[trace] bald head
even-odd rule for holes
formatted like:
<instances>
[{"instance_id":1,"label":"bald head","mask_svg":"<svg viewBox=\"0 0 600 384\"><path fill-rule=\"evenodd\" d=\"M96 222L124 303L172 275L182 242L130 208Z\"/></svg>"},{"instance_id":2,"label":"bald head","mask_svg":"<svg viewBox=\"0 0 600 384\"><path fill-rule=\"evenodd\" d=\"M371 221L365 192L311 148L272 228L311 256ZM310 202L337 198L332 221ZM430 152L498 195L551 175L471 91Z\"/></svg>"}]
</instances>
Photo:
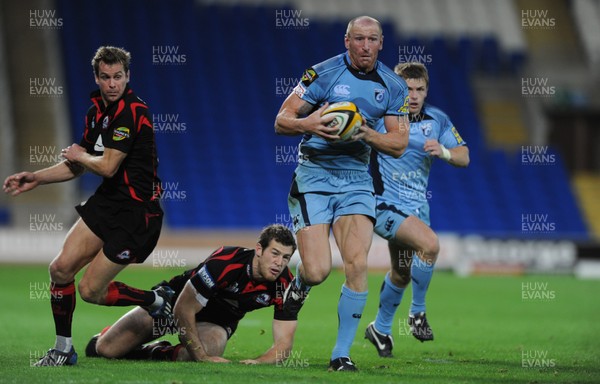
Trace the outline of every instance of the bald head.
<instances>
[{"instance_id":1,"label":"bald head","mask_svg":"<svg viewBox=\"0 0 600 384\"><path fill-rule=\"evenodd\" d=\"M380 22L376 19L369 16L359 16L349 21L346 32L347 37L351 32L352 32L356 24L357 25L358 25L366 27L366 26L375 25L379 31L379 35L382 36L382 30Z\"/></svg>"}]
</instances>

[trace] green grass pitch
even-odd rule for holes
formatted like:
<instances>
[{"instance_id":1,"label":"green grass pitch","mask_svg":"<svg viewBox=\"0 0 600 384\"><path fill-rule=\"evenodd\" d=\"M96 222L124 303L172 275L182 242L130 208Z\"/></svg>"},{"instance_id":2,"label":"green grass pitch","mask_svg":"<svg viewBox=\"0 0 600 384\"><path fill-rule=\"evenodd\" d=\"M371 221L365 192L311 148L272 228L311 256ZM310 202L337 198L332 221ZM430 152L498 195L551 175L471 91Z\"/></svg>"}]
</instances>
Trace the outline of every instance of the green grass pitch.
<instances>
[{"instance_id":1,"label":"green grass pitch","mask_svg":"<svg viewBox=\"0 0 600 384\"><path fill-rule=\"evenodd\" d=\"M378 294L384 271L371 271L369 279L369 297L352 350L352 357L360 371L356 373L327 372L327 363L335 341L337 324L336 306L343 277L342 272L334 271L325 283L313 289L301 313L292 356L284 366L247 366L236 363L223 365L202 363L136 362L86 358L83 354L89 337L117 319L127 308L93 306L78 299L74 320L74 343L80 355L78 366L58 368L36 368L29 366L54 343L54 329L47 294L47 266L1 265L0 270L0 341L0 383L244 383L556 383L600 383L600 281L581 281L569 276L485 276L462 278L447 272L435 272L428 296L428 316L436 341L421 343L409 335L405 324L410 296L410 288L406 293L397 315L394 328L395 346L393 359L379 359L374 348L363 338L365 328L374 318L378 304ZM272 344L271 328L272 308L248 314L229 343L224 357L235 361L258 356ZM129 267L118 279L137 287L148 287L182 270L141 267Z\"/></svg>"}]
</instances>

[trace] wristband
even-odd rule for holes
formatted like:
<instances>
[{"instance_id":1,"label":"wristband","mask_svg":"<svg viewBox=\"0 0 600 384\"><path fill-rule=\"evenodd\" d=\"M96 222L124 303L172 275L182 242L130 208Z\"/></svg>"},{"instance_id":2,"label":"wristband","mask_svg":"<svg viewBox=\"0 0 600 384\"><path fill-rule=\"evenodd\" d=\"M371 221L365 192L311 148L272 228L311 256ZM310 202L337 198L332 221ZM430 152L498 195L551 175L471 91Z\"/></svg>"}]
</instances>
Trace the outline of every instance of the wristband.
<instances>
[{"instance_id":1,"label":"wristband","mask_svg":"<svg viewBox=\"0 0 600 384\"><path fill-rule=\"evenodd\" d=\"M444 145L440 144L441 152L442 152L439 157L444 160L448 162L451 158L451 154L450 152Z\"/></svg>"}]
</instances>

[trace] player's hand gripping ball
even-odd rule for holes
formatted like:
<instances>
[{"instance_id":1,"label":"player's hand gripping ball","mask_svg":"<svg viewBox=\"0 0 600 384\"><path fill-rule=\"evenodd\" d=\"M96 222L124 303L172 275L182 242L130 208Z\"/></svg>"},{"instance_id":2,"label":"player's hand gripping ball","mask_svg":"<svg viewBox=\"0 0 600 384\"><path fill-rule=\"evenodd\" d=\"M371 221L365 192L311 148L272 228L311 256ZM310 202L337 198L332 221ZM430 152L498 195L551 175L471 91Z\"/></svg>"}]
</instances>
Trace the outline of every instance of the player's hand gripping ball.
<instances>
[{"instance_id":1,"label":"player's hand gripping ball","mask_svg":"<svg viewBox=\"0 0 600 384\"><path fill-rule=\"evenodd\" d=\"M340 141L345 141L350 139L359 129L362 125L363 119L357 106L351 102L338 102L330 105L323 111L322 116L333 115L334 119L327 125L330 127L337 127L338 129L337 135L340 135Z\"/></svg>"}]
</instances>

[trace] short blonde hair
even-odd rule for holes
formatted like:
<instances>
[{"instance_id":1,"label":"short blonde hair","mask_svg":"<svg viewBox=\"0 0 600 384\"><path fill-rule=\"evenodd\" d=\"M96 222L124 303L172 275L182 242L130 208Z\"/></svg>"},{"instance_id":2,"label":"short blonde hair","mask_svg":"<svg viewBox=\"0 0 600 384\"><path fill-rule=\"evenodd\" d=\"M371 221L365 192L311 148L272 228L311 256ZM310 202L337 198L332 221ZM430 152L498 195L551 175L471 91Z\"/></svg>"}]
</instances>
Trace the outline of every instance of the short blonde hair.
<instances>
[{"instance_id":1,"label":"short blonde hair","mask_svg":"<svg viewBox=\"0 0 600 384\"><path fill-rule=\"evenodd\" d=\"M427 68L422 63L418 62L407 62L397 64L394 69L395 73L402 77L404 79L424 79L428 88L429 85L429 78Z\"/></svg>"}]
</instances>

